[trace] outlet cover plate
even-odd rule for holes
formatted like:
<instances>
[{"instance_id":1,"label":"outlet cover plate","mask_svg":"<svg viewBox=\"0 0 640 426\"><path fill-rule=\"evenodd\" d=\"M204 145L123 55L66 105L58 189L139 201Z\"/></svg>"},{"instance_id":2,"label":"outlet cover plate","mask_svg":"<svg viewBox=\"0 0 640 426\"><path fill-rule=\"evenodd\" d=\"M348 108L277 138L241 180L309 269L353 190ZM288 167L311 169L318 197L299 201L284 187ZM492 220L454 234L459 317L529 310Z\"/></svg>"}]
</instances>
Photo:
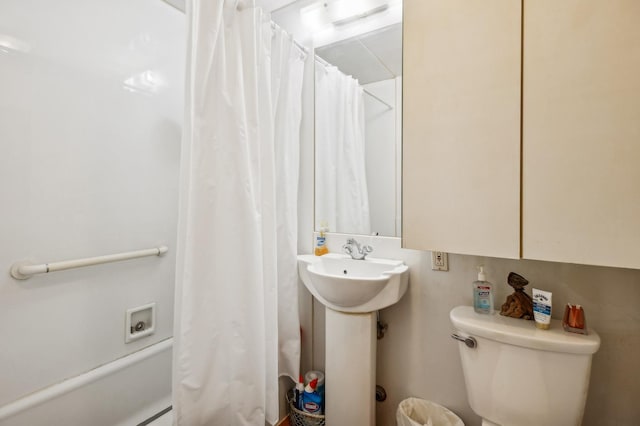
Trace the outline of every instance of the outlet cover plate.
<instances>
[{"instance_id":1,"label":"outlet cover plate","mask_svg":"<svg viewBox=\"0 0 640 426\"><path fill-rule=\"evenodd\" d=\"M449 271L448 264L448 253L440 251L432 251L431 256L432 254L432 270L437 271Z\"/></svg>"}]
</instances>

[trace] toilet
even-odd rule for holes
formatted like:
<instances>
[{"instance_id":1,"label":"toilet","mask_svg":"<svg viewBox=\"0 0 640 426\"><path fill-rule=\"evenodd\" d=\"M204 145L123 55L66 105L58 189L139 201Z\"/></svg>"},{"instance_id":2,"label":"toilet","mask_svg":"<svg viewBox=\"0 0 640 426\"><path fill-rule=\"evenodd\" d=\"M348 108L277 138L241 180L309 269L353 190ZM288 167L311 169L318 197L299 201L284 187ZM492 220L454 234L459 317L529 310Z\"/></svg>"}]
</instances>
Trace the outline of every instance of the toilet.
<instances>
[{"instance_id":1,"label":"toilet","mask_svg":"<svg viewBox=\"0 0 640 426\"><path fill-rule=\"evenodd\" d=\"M592 357L600 345L600 337L591 328L588 335L565 332L560 321L553 319L549 330L537 329L533 321L504 317L498 314L484 315L475 313L471 306L459 306L451 310L450 315L455 331L452 337L457 338L468 399L471 409L483 419L482 426L538 426L542 425L565 426L576 426L581 424L588 390Z\"/></svg>"}]
</instances>

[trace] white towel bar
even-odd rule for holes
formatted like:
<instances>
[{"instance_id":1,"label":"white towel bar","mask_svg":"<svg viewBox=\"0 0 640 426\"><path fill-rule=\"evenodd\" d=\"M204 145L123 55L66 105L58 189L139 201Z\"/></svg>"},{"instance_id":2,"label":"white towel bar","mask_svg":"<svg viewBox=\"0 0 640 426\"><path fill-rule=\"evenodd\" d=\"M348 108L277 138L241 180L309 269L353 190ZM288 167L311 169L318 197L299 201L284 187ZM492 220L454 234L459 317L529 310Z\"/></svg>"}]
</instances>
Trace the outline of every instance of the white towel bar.
<instances>
[{"instance_id":1,"label":"white towel bar","mask_svg":"<svg viewBox=\"0 0 640 426\"><path fill-rule=\"evenodd\" d=\"M122 253L79 259L39 264L32 264L29 262L17 262L12 265L10 272L13 278L22 280L30 278L32 275L59 271L101 264L151 256L160 256L168 251L168 246L159 246L159 247Z\"/></svg>"}]
</instances>

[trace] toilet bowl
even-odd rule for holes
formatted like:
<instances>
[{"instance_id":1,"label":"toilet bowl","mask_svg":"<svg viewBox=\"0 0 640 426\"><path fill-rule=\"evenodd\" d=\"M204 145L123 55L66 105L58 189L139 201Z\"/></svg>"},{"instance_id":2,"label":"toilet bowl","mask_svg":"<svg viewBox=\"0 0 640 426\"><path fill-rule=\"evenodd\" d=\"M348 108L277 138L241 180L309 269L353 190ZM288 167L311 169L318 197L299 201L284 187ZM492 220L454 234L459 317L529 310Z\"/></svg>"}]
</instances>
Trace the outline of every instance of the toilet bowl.
<instances>
[{"instance_id":1,"label":"toilet bowl","mask_svg":"<svg viewBox=\"0 0 640 426\"><path fill-rule=\"evenodd\" d=\"M581 424L589 383L592 355L599 349L600 339L596 332L590 329L588 335L565 332L560 321L552 320L550 330L538 330L532 321L504 317L498 314L492 315L476 314L471 306L458 306L449 313L456 332L469 404L475 413L483 418L483 426L537 426L541 425L574 426Z\"/></svg>"}]
</instances>

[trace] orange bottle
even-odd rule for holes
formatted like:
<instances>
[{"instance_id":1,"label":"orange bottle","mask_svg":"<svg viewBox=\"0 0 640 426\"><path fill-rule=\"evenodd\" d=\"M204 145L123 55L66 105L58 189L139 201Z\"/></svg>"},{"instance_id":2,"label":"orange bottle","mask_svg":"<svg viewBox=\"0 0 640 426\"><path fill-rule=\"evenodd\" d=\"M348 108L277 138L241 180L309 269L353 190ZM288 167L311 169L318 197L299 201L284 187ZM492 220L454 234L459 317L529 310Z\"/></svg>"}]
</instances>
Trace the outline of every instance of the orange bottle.
<instances>
[{"instance_id":1,"label":"orange bottle","mask_svg":"<svg viewBox=\"0 0 640 426\"><path fill-rule=\"evenodd\" d=\"M319 234L316 238L316 242L314 252L315 256L321 256L328 253L328 249L326 245L326 238L325 233L328 232L328 229L325 222L321 222L320 231L319 229Z\"/></svg>"}]
</instances>

